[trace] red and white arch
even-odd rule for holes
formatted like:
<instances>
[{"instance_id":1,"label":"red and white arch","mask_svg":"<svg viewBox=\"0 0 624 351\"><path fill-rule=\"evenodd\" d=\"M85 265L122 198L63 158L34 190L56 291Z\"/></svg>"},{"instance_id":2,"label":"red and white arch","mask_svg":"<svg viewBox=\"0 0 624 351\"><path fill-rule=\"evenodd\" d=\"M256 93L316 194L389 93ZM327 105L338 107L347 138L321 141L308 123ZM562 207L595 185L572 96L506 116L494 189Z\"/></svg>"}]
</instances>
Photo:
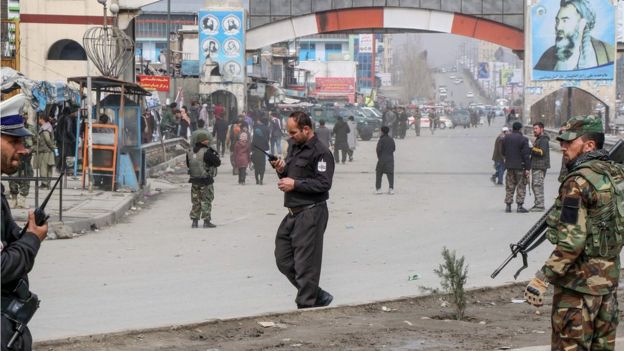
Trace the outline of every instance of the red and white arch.
<instances>
[{"instance_id":1,"label":"red and white arch","mask_svg":"<svg viewBox=\"0 0 624 351\"><path fill-rule=\"evenodd\" d=\"M400 8L353 8L325 12L289 18L252 29L247 32L246 41L247 50L255 50L279 42L315 34L321 34L342 31L358 31L372 29L390 29L412 31L425 31L460 35L474 38L494 43L515 50L524 50L524 33L520 30L500 23L466 15L432 10Z\"/></svg>"}]
</instances>

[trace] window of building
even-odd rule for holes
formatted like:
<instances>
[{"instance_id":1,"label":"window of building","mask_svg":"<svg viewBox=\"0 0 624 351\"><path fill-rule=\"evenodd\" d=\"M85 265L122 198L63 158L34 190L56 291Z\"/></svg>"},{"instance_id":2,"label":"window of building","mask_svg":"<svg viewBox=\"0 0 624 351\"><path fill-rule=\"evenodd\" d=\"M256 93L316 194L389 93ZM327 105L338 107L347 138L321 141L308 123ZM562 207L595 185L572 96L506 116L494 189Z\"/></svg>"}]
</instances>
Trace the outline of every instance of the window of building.
<instances>
[{"instance_id":1,"label":"window of building","mask_svg":"<svg viewBox=\"0 0 624 351\"><path fill-rule=\"evenodd\" d=\"M63 39L54 43L50 48L48 52L47 59L50 60L86 60L87 58L86 53L84 49L80 44L75 41L68 39Z\"/></svg>"},{"instance_id":2,"label":"window of building","mask_svg":"<svg viewBox=\"0 0 624 351\"><path fill-rule=\"evenodd\" d=\"M342 49L342 44L340 43L326 43L325 46L325 60L327 61L331 60L335 60L340 57L341 57Z\"/></svg>"},{"instance_id":3,"label":"window of building","mask_svg":"<svg viewBox=\"0 0 624 351\"><path fill-rule=\"evenodd\" d=\"M302 41L300 45L299 56L299 61L312 61L316 60L316 47L315 43L303 42Z\"/></svg>"}]
</instances>

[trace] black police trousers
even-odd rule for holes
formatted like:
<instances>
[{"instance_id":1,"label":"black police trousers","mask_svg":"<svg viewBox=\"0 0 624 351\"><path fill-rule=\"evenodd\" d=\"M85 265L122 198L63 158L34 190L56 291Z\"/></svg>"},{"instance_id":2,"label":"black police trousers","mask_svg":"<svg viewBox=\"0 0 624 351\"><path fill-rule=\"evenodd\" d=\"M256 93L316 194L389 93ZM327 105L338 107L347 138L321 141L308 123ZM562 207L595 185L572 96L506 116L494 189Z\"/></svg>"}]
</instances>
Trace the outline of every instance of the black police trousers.
<instances>
[{"instance_id":1,"label":"black police trousers","mask_svg":"<svg viewBox=\"0 0 624 351\"><path fill-rule=\"evenodd\" d=\"M11 349L7 349L7 344L14 333L16 327L14 322L3 315L1 317L1 351L32 351L32 337L27 326L20 337L15 341Z\"/></svg>"},{"instance_id":2,"label":"black police trousers","mask_svg":"<svg viewBox=\"0 0 624 351\"><path fill-rule=\"evenodd\" d=\"M314 306L317 298L321 269L324 233L326 229L328 218L327 204L323 203L312 208L303 210L293 215L289 214L285 216L277 230L275 252L276 263L280 272L286 276L291 283L298 291L295 301L298 306Z\"/></svg>"}]
</instances>

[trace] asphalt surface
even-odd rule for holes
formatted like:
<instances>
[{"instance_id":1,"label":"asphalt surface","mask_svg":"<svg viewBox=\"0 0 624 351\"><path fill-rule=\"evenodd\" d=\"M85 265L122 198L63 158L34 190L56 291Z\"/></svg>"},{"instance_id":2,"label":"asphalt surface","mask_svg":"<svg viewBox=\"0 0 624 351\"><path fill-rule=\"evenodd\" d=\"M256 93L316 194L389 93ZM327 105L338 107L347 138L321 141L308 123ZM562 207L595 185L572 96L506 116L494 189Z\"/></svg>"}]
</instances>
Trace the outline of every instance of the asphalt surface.
<instances>
[{"instance_id":1,"label":"asphalt surface","mask_svg":"<svg viewBox=\"0 0 624 351\"><path fill-rule=\"evenodd\" d=\"M229 164L220 167L215 186L216 197L213 206L213 222L219 226L214 229L191 229L188 214L190 207L190 186L183 182L177 184L155 179L150 186L163 190L153 203L117 224L71 240L44 241L31 276L31 288L42 298L41 307L30 324L35 341L170 325L293 310L296 291L277 270L273 255L275 231L286 212L282 205L283 197L275 185L277 177L268 169L264 186L257 186L249 177L246 186L238 186ZM374 195L375 140L358 143L354 162L337 166L329 203L330 219L326 234L321 286L335 296L333 305L353 304L422 294L420 287L439 287L439 278L432 272L442 262L441 253L443 246L465 256L469 274L468 287L496 286L513 280L513 273L522 264L516 259L493 281L489 275L509 254L509 243L518 241L542 213L504 213L504 189L491 183L489 178L493 171L491 158L494 140L502 125L502 118L497 118L493 126L474 129L437 130L433 135L425 129L418 138L412 129L405 140L397 140L395 195ZM552 205L558 185L556 178L560 165L560 153L552 152L552 170L546 177L546 206ZM530 254L528 267L520 276L519 280L528 280L546 258L550 248L545 244ZM526 206L532 207L533 197L528 195Z\"/></svg>"}]
</instances>

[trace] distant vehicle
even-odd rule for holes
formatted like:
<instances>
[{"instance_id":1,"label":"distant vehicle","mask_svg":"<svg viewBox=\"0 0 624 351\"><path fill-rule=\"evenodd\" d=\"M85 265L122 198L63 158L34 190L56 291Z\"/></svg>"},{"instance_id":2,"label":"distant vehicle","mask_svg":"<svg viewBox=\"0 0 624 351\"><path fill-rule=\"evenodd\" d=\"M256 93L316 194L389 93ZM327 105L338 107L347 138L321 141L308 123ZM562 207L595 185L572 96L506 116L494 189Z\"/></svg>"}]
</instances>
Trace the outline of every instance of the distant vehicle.
<instances>
[{"instance_id":1,"label":"distant vehicle","mask_svg":"<svg viewBox=\"0 0 624 351\"><path fill-rule=\"evenodd\" d=\"M459 84L463 83L463 79L459 78L455 79L454 82L453 80L454 84Z\"/></svg>"},{"instance_id":2,"label":"distant vehicle","mask_svg":"<svg viewBox=\"0 0 624 351\"><path fill-rule=\"evenodd\" d=\"M451 118L453 125L452 129L458 126L462 126L465 128L469 128L470 126L470 114L469 110L465 109L459 109L454 111L451 115Z\"/></svg>"},{"instance_id":3,"label":"distant vehicle","mask_svg":"<svg viewBox=\"0 0 624 351\"><path fill-rule=\"evenodd\" d=\"M440 115L439 120L438 128L442 129L449 128L453 128L453 123L451 119L449 117L445 116L441 116Z\"/></svg>"},{"instance_id":4,"label":"distant vehicle","mask_svg":"<svg viewBox=\"0 0 624 351\"><path fill-rule=\"evenodd\" d=\"M374 107L362 107L363 112L368 116L371 117L375 117L381 119L383 115L381 111Z\"/></svg>"},{"instance_id":5,"label":"distant vehicle","mask_svg":"<svg viewBox=\"0 0 624 351\"><path fill-rule=\"evenodd\" d=\"M441 68L441 73L446 73L446 68Z\"/></svg>"},{"instance_id":6,"label":"distant vehicle","mask_svg":"<svg viewBox=\"0 0 624 351\"><path fill-rule=\"evenodd\" d=\"M448 77L451 79L456 79L456 76L453 74L452 74Z\"/></svg>"},{"instance_id":7,"label":"distant vehicle","mask_svg":"<svg viewBox=\"0 0 624 351\"><path fill-rule=\"evenodd\" d=\"M474 98L474 93L470 91L468 93L467 91L466 97L469 98Z\"/></svg>"}]
</instances>

